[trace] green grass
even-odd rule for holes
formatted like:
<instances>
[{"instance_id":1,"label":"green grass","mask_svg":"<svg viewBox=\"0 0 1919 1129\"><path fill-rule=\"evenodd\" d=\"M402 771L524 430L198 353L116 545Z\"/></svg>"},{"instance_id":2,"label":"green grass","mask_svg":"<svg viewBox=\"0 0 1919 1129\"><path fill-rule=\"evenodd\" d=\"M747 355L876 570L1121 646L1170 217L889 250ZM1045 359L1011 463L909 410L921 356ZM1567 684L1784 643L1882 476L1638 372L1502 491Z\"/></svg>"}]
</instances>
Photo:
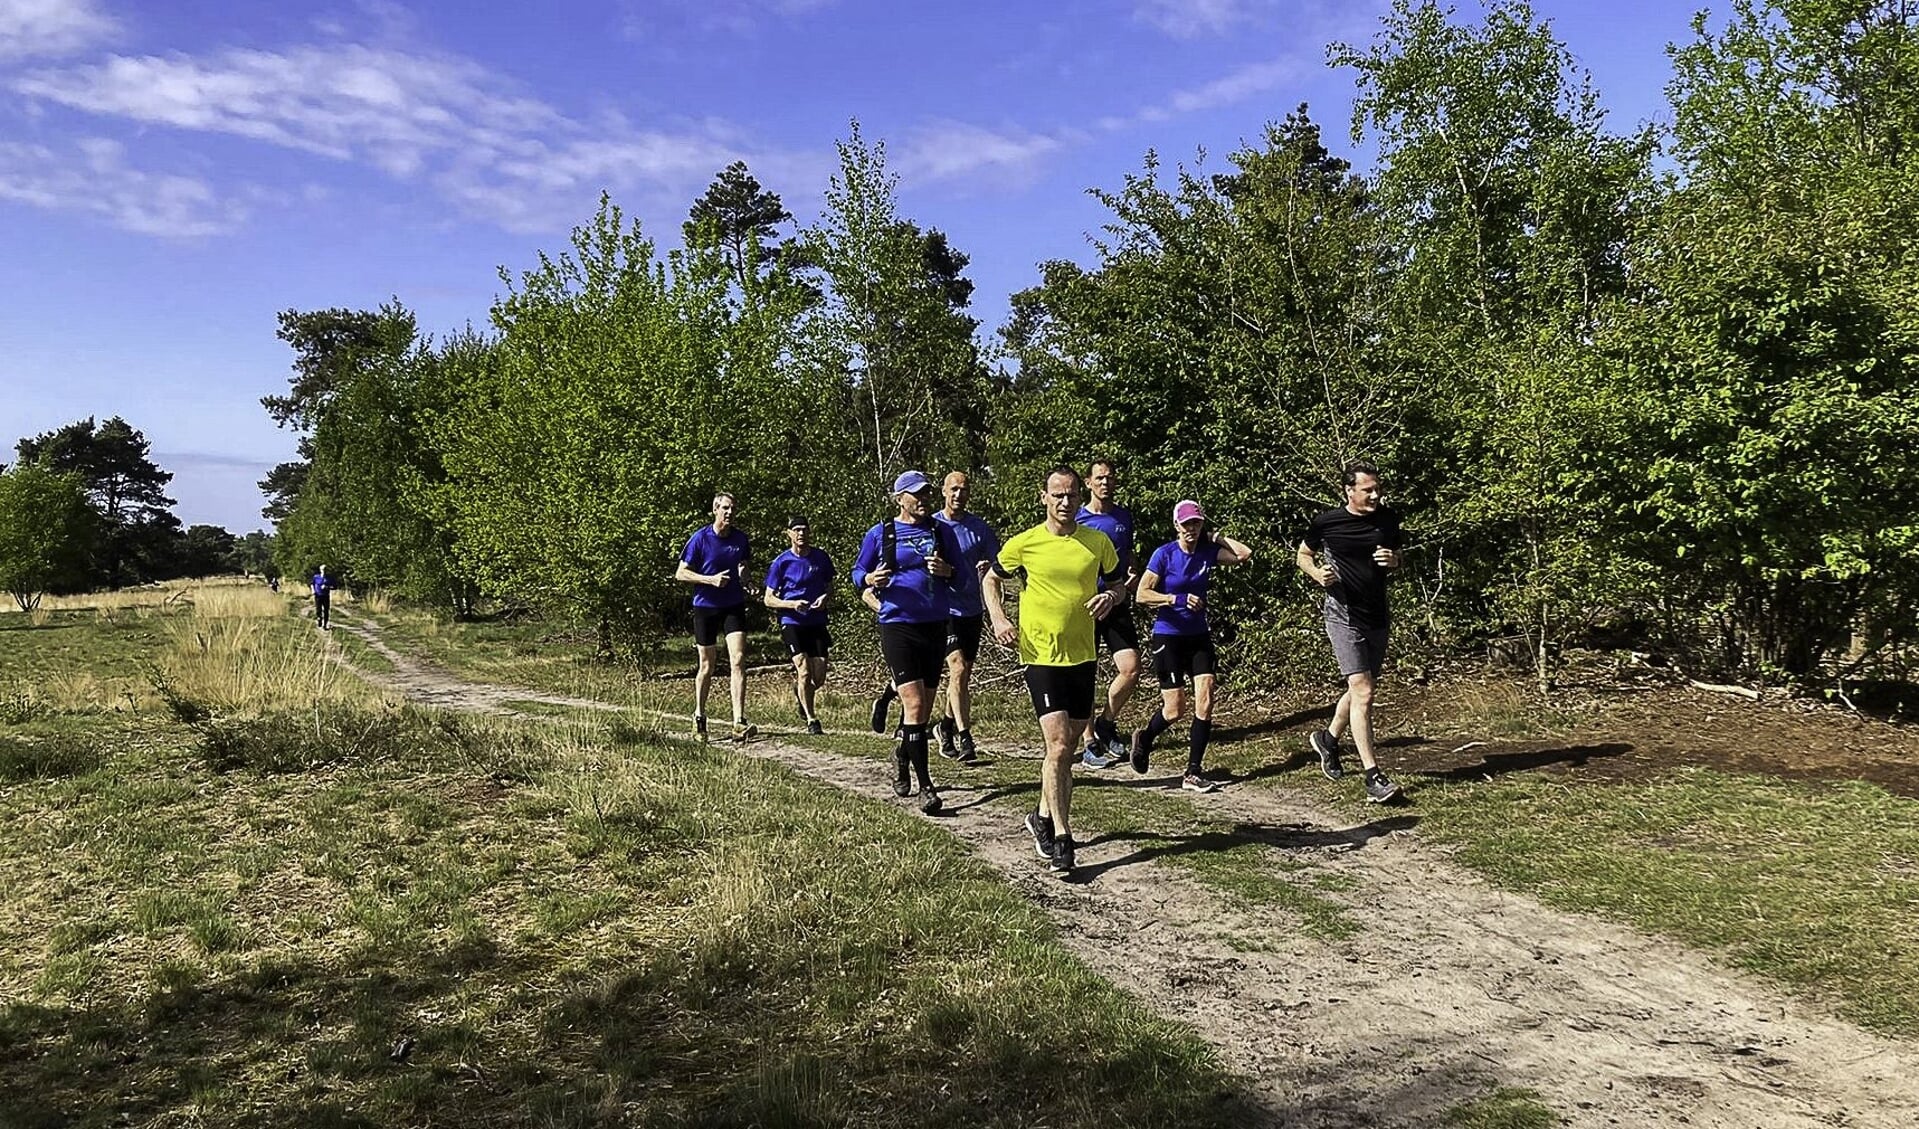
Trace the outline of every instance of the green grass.
<instances>
[{"instance_id":1,"label":"green grass","mask_svg":"<svg viewBox=\"0 0 1919 1129\"><path fill-rule=\"evenodd\" d=\"M1562 1119L1541 1101L1537 1093L1529 1089L1501 1088L1491 1094L1448 1111L1443 1124L1460 1129L1549 1129L1562 1123Z\"/></svg>"},{"instance_id":2,"label":"green grass","mask_svg":"<svg viewBox=\"0 0 1919 1129\"><path fill-rule=\"evenodd\" d=\"M1196 1035L1158 1019L1063 950L1049 921L942 831L888 804L864 803L732 750L662 742L643 721L622 717L487 721L347 704L221 712L192 726L156 700L135 711L35 713L0 732L21 749L71 734L95 755L49 770L28 754L0 799L0 1092L10 1126L151 1124L796 1125L1224 1125L1242 1119L1235 1084ZM29 660L4 647L0 675L29 684L58 651L40 644ZM156 633L142 646L109 640L114 662L160 663L168 639Z\"/></svg>"}]
</instances>

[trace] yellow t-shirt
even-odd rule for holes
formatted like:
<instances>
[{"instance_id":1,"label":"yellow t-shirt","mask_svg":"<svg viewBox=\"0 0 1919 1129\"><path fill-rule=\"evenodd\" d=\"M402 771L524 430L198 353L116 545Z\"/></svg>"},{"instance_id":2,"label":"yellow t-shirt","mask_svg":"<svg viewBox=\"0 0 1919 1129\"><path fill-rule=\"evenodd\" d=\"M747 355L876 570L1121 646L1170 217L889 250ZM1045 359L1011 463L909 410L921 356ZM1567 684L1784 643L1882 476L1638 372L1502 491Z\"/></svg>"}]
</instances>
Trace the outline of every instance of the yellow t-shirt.
<instances>
[{"instance_id":1,"label":"yellow t-shirt","mask_svg":"<svg viewBox=\"0 0 1919 1129\"><path fill-rule=\"evenodd\" d=\"M1077 525L1069 535L1054 535L1043 522L1018 534L1005 543L997 558L1000 571L1024 575L1018 620L1020 659L1025 665L1072 666L1097 660L1095 620L1084 604L1096 595L1099 576L1118 572L1118 554L1112 542L1103 532Z\"/></svg>"}]
</instances>

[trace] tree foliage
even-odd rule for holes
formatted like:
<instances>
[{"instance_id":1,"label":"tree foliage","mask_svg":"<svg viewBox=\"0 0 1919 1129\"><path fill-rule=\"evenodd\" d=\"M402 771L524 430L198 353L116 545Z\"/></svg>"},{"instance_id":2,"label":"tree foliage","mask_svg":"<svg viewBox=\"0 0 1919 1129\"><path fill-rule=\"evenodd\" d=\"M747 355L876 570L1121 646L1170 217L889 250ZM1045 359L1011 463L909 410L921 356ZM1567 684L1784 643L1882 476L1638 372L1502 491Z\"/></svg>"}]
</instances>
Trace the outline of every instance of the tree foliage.
<instances>
[{"instance_id":1,"label":"tree foliage","mask_svg":"<svg viewBox=\"0 0 1919 1129\"><path fill-rule=\"evenodd\" d=\"M78 590L87 586L92 555L102 522L90 502L84 479L76 472L54 470L31 460L0 471L0 589L9 593L23 612L37 607L43 593Z\"/></svg>"}]
</instances>

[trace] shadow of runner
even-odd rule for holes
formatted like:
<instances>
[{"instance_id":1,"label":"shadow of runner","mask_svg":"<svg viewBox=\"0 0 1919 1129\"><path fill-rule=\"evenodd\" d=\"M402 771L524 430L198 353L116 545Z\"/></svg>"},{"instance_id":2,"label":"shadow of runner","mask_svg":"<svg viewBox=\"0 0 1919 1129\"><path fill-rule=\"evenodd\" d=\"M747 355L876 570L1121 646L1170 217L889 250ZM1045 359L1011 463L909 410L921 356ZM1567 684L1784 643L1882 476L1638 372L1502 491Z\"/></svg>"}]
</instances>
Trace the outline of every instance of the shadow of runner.
<instances>
[{"instance_id":1,"label":"shadow of runner","mask_svg":"<svg viewBox=\"0 0 1919 1129\"><path fill-rule=\"evenodd\" d=\"M1343 829L1328 829L1305 824L1272 825L1240 823L1229 829L1182 836L1147 832L1115 832L1098 834L1077 845L1083 848L1113 842L1136 842L1144 844L1117 858L1076 867L1068 880L1075 883L1088 882L1112 870L1165 858L1210 851L1223 851L1253 842L1284 850L1362 849L1372 841L1389 834L1413 829L1420 820L1416 815L1398 815Z\"/></svg>"},{"instance_id":2,"label":"shadow of runner","mask_svg":"<svg viewBox=\"0 0 1919 1129\"><path fill-rule=\"evenodd\" d=\"M1329 722L1334 715L1334 704L1329 704L1296 711L1285 716L1267 719L1247 725L1221 728L1214 731L1213 739L1220 742L1244 740L1280 731L1293 729L1310 722Z\"/></svg>"},{"instance_id":3,"label":"shadow of runner","mask_svg":"<svg viewBox=\"0 0 1919 1129\"><path fill-rule=\"evenodd\" d=\"M1593 760L1618 757L1633 751L1635 746L1629 743L1616 742L1600 744L1558 747L1518 752L1497 752L1485 754L1478 764L1435 770L1409 769L1406 774L1428 779L1453 782L1467 782L1558 765L1570 767L1583 767Z\"/></svg>"}]
</instances>

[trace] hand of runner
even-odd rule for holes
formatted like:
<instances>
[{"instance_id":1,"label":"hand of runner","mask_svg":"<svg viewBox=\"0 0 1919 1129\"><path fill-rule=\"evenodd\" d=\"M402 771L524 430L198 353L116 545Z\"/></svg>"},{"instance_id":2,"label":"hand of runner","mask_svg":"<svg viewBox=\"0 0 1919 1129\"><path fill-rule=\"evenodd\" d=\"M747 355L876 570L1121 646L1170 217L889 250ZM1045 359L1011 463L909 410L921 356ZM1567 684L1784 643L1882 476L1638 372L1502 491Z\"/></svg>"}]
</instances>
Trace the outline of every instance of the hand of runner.
<instances>
[{"instance_id":1,"label":"hand of runner","mask_svg":"<svg viewBox=\"0 0 1919 1129\"><path fill-rule=\"evenodd\" d=\"M927 564L928 570L932 575L943 578L951 577L954 571L951 565L945 561L942 555L936 551L928 560Z\"/></svg>"},{"instance_id":2,"label":"hand of runner","mask_svg":"<svg viewBox=\"0 0 1919 1129\"><path fill-rule=\"evenodd\" d=\"M1108 590L1097 594L1086 602L1085 606L1093 615L1096 620L1104 620L1118 603L1118 598L1114 591Z\"/></svg>"},{"instance_id":3,"label":"hand of runner","mask_svg":"<svg viewBox=\"0 0 1919 1129\"><path fill-rule=\"evenodd\" d=\"M1186 610L1194 612L1199 612L1204 610L1205 605L1203 597L1196 593L1188 593L1186 596Z\"/></svg>"},{"instance_id":4,"label":"hand of runner","mask_svg":"<svg viewBox=\"0 0 1919 1129\"><path fill-rule=\"evenodd\" d=\"M1004 619L998 619L993 622L993 631L994 637L1000 644L1010 646L1017 642L1018 636L1017 628L1011 621Z\"/></svg>"},{"instance_id":5,"label":"hand of runner","mask_svg":"<svg viewBox=\"0 0 1919 1129\"><path fill-rule=\"evenodd\" d=\"M1329 564L1323 567L1315 579L1322 588L1330 589L1338 583L1339 577L1333 565Z\"/></svg>"},{"instance_id":6,"label":"hand of runner","mask_svg":"<svg viewBox=\"0 0 1919 1129\"><path fill-rule=\"evenodd\" d=\"M731 579L730 573L722 573L720 574L715 574L710 578L712 586L719 588L724 588Z\"/></svg>"},{"instance_id":7,"label":"hand of runner","mask_svg":"<svg viewBox=\"0 0 1919 1129\"><path fill-rule=\"evenodd\" d=\"M1372 558L1375 563L1386 569L1396 569L1401 561L1398 551L1381 546L1375 549Z\"/></svg>"},{"instance_id":8,"label":"hand of runner","mask_svg":"<svg viewBox=\"0 0 1919 1129\"><path fill-rule=\"evenodd\" d=\"M827 595L823 594L809 603L802 601L801 606L810 610L819 610L823 608L827 599Z\"/></svg>"},{"instance_id":9,"label":"hand of runner","mask_svg":"<svg viewBox=\"0 0 1919 1129\"><path fill-rule=\"evenodd\" d=\"M876 589L884 587L890 583L892 573L890 569L883 565L870 571L866 575L866 582L868 587Z\"/></svg>"}]
</instances>

